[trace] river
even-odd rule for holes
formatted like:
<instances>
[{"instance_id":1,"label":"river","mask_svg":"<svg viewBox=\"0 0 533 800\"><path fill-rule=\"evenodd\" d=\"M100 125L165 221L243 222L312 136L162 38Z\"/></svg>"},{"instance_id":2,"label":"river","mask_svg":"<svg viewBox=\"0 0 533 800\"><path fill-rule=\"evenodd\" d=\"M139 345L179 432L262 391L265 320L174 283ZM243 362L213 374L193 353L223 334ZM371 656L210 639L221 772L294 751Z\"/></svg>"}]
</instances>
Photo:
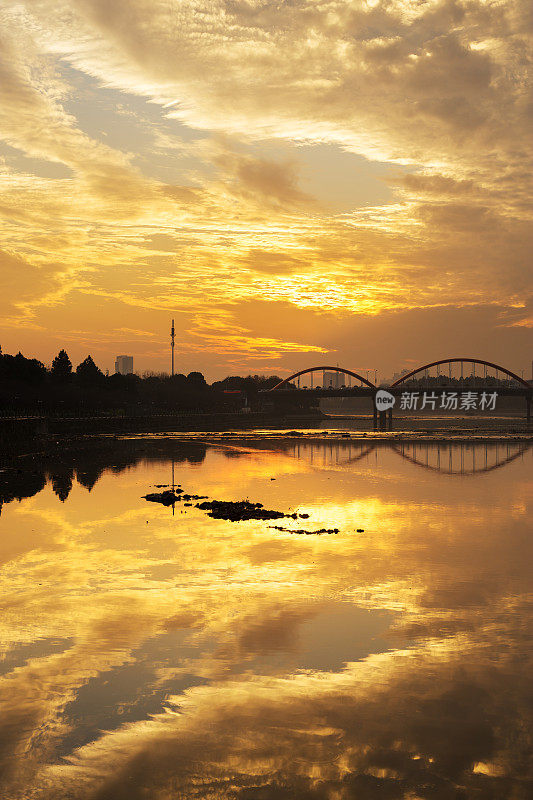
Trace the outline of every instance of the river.
<instances>
[{"instance_id":1,"label":"river","mask_svg":"<svg viewBox=\"0 0 533 800\"><path fill-rule=\"evenodd\" d=\"M459 800L525 800L532 796L531 748L533 448L529 439L403 440L323 431L292 434L261 431L244 434L134 437L34 459L8 474L0 520L1 649L0 674L0 775L2 800L230 800ZM175 487L190 495L229 501L247 500L288 515L280 519L233 521L212 518L195 497L165 506L142 497Z\"/></svg>"}]
</instances>

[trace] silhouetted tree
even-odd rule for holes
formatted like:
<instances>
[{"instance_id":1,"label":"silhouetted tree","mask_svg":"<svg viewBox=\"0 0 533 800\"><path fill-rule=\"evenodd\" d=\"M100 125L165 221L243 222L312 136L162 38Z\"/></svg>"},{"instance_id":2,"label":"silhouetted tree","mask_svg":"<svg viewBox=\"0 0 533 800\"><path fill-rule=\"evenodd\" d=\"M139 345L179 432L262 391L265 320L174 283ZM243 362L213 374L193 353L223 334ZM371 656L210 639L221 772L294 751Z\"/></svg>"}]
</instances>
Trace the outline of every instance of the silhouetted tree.
<instances>
[{"instance_id":1,"label":"silhouetted tree","mask_svg":"<svg viewBox=\"0 0 533 800\"><path fill-rule=\"evenodd\" d=\"M52 487L54 492L62 502L65 502L69 495L72 488L72 482L73 475L72 470L66 469L59 473L52 475L51 479L52 481Z\"/></svg>"},{"instance_id":2,"label":"silhouetted tree","mask_svg":"<svg viewBox=\"0 0 533 800\"><path fill-rule=\"evenodd\" d=\"M35 359L26 359L20 352L15 356L0 353L0 378L6 380L21 381L33 383L37 383L45 378L46 370L43 364Z\"/></svg>"},{"instance_id":3,"label":"silhouetted tree","mask_svg":"<svg viewBox=\"0 0 533 800\"><path fill-rule=\"evenodd\" d=\"M246 378L253 380L258 390L268 390L282 381L282 377L274 375L273 376L257 375L257 374L253 376L250 375Z\"/></svg>"},{"instance_id":4,"label":"silhouetted tree","mask_svg":"<svg viewBox=\"0 0 533 800\"><path fill-rule=\"evenodd\" d=\"M54 379L60 381L67 381L72 375L72 364L65 350L61 349L55 358L52 363L51 374Z\"/></svg>"},{"instance_id":5,"label":"silhouetted tree","mask_svg":"<svg viewBox=\"0 0 533 800\"><path fill-rule=\"evenodd\" d=\"M0 350L0 408L15 412L19 409L33 409L42 414L66 412L81 413L105 409L122 414L150 414L196 410L200 411L239 410L245 397L252 408L258 401L259 391L270 388L280 381L279 377L262 375L230 376L209 386L201 372L192 370L188 375L147 372L142 378L136 374L104 376L89 354L77 367L74 376L71 362L65 350L61 348L48 371L39 360L25 358L20 352L15 356L5 354Z\"/></svg>"},{"instance_id":6,"label":"silhouetted tree","mask_svg":"<svg viewBox=\"0 0 533 800\"><path fill-rule=\"evenodd\" d=\"M38 493L44 488L46 481L43 471L38 469L24 471L20 470L12 471L5 471L0 487L0 505L4 502L10 502L15 498L20 501L24 498L30 497Z\"/></svg>"},{"instance_id":7,"label":"silhouetted tree","mask_svg":"<svg viewBox=\"0 0 533 800\"><path fill-rule=\"evenodd\" d=\"M89 491L92 489L101 476L104 469L98 466L90 465L84 468L77 467L76 476L78 483Z\"/></svg>"},{"instance_id":8,"label":"silhouetted tree","mask_svg":"<svg viewBox=\"0 0 533 800\"><path fill-rule=\"evenodd\" d=\"M277 376L269 376L249 375L245 377L241 376L229 376L220 381L214 382L211 387L217 390L237 389L245 393L249 396L256 394L260 390L270 389L283 379Z\"/></svg>"},{"instance_id":9,"label":"silhouetted tree","mask_svg":"<svg viewBox=\"0 0 533 800\"><path fill-rule=\"evenodd\" d=\"M96 365L90 355L88 355L85 360L80 363L76 368L76 375L83 383L96 383L103 377L103 373L101 371Z\"/></svg>"},{"instance_id":10,"label":"silhouetted tree","mask_svg":"<svg viewBox=\"0 0 533 800\"><path fill-rule=\"evenodd\" d=\"M196 388L203 388L207 385L203 374L199 372L194 371L187 375L187 382Z\"/></svg>"}]
</instances>

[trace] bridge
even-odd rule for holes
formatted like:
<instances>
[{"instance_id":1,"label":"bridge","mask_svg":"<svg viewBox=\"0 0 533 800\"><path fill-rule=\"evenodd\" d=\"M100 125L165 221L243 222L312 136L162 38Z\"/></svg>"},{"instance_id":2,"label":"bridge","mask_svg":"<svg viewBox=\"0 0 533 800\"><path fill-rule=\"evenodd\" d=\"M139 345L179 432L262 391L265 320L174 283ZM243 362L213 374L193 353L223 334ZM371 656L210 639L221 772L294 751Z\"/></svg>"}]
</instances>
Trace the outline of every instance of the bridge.
<instances>
[{"instance_id":1,"label":"bridge","mask_svg":"<svg viewBox=\"0 0 533 800\"><path fill-rule=\"evenodd\" d=\"M527 423L531 422L531 404L533 393L533 386L510 369L486 360L470 357L453 357L438 360L421 365L407 372L391 383L378 385L369 378L369 371L364 375L344 367L319 365L301 370L286 378L270 389L262 393L264 398L279 403L292 404L299 401L317 404L323 397L368 397L372 403L375 427L390 428L392 423L392 407L385 411L378 411L375 398L378 390L384 390L395 397L394 407L413 411L434 410L451 411L494 411L497 396L524 396Z\"/></svg>"}]
</instances>

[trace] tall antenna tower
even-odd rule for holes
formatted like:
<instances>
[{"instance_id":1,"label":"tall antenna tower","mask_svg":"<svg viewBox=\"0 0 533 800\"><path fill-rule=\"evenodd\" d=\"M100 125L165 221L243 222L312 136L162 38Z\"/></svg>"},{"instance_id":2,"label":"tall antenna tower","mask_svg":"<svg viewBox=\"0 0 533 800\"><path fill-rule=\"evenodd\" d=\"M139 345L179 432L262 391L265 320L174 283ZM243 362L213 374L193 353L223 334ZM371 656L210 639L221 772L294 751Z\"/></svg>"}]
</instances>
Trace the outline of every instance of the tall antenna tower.
<instances>
[{"instance_id":1,"label":"tall antenna tower","mask_svg":"<svg viewBox=\"0 0 533 800\"><path fill-rule=\"evenodd\" d=\"M174 319L172 319L171 332L171 375L174 376L174 354L175 338L175 334Z\"/></svg>"}]
</instances>

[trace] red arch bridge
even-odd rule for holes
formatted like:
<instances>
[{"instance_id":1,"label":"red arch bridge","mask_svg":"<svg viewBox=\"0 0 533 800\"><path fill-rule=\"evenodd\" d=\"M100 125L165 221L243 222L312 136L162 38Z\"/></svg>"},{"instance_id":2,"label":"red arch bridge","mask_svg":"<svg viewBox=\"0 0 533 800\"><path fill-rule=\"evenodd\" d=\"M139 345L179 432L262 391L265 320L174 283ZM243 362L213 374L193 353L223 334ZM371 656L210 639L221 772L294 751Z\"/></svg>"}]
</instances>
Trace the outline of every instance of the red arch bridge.
<instances>
[{"instance_id":1,"label":"red arch bridge","mask_svg":"<svg viewBox=\"0 0 533 800\"><path fill-rule=\"evenodd\" d=\"M270 389L262 393L264 400L279 404L292 404L304 401L308 403L326 397L368 397L372 401L375 422L382 428L390 427L392 419L392 407L385 411L378 411L375 400L377 392L384 391L394 396L396 408L415 411L429 409L454 411L495 410L496 396L523 396L525 400L525 413L527 421L531 422L531 407L533 392L533 385L509 369L489 361L475 358L454 357L439 360L421 365L403 374L392 383L377 385L375 371L365 371L365 375L338 365L332 366L319 365L301 370L286 378Z\"/></svg>"}]
</instances>

